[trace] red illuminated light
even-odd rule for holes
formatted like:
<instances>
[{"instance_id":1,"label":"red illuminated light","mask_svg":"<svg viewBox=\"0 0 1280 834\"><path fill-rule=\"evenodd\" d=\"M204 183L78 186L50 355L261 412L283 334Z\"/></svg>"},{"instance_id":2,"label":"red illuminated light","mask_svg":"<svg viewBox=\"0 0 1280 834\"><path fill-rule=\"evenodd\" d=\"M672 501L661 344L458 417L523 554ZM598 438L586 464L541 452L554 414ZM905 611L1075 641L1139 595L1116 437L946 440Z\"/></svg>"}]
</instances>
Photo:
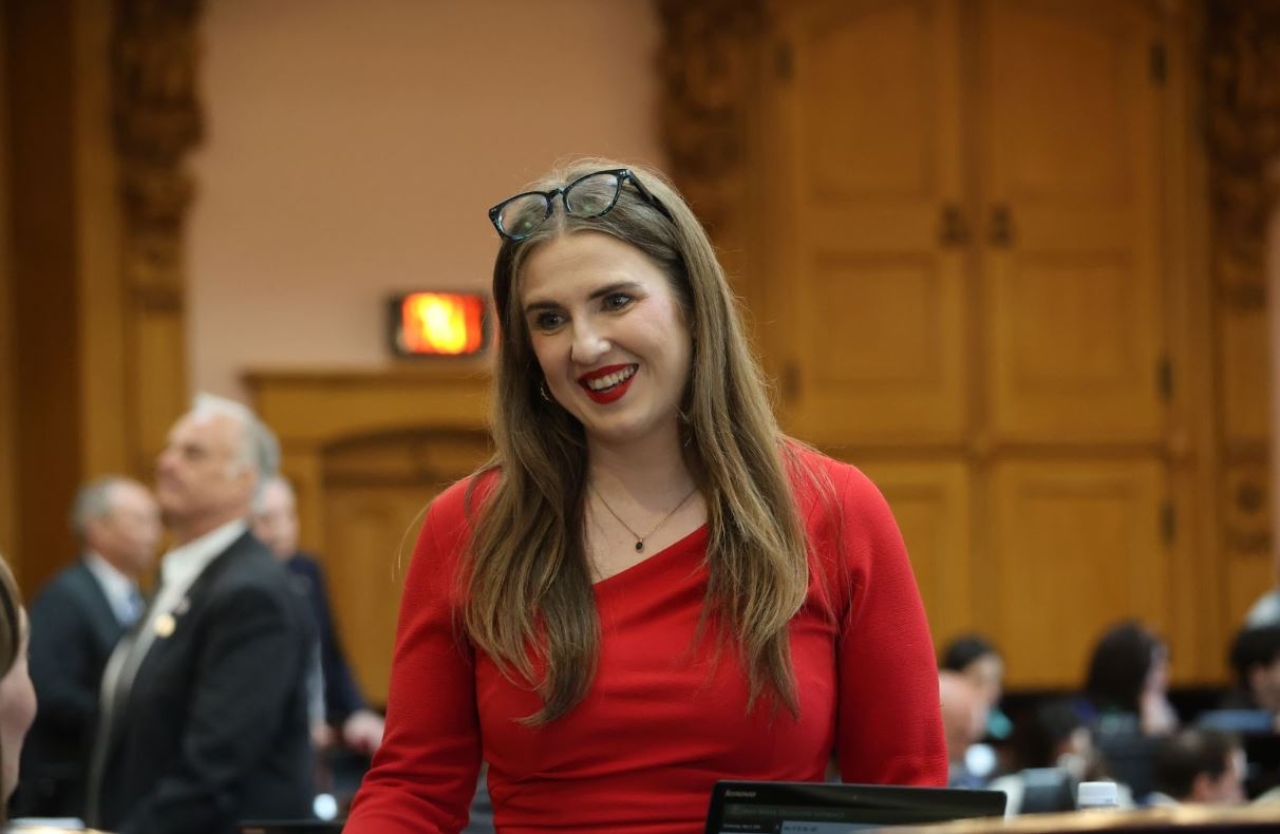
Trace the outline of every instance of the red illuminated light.
<instances>
[{"instance_id":1,"label":"red illuminated light","mask_svg":"<svg viewBox=\"0 0 1280 834\"><path fill-rule=\"evenodd\" d=\"M466 355L478 353L484 346L485 299L480 295L453 293L419 292L402 296L399 300L398 326L395 341L398 352L411 355Z\"/></svg>"}]
</instances>

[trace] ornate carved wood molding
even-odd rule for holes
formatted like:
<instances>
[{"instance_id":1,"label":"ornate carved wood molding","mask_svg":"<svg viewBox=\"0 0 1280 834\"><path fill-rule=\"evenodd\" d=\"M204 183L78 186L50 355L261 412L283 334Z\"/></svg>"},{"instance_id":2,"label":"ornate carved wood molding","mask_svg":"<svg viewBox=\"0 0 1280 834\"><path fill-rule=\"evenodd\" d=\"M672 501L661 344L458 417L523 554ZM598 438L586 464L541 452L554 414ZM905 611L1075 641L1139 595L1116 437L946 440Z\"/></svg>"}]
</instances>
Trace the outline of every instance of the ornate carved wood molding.
<instances>
[{"instance_id":1,"label":"ornate carved wood molding","mask_svg":"<svg viewBox=\"0 0 1280 834\"><path fill-rule=\"evenodd\" d=\"M732 227L747 173L749 134L747 116L756 79L756 57L767 28L765 0L657 0L664 34L659 63L662 91L660 128L672 176L697 212L719 240Z\"/></svg>"},{"instance_id":2,"label":"ornate carved wood molding","mask_svg":"<svg viewBox=\"0 0 1280 834\"><path fill-rule=\"evenodd\" d=\"M1264 327L1267 302L1268 227L1280 195L1275 166L1280 159L1280 0L1208 0L1205 9L1205 95L1207 142L1209 156L1212 270L1225 330ZM1233 446L1248 439L1227 437L1220 440L1227 458L1219 494L1223 509L1224 545L1234 557L1260 557L1271 553L1274 546L1266 456L1262 447L1242 458L1231 454ZM1268 357L1232 354L1222 332L1218 333L1220 376L1246 377L1264 391L1268 385Z\"/></svg>"},{"instance_id":3,"label":"ornate carved wood molding","mask_svg":"<svg viewBox=\"0 0 1280 834\"><path fill-rule=\"evenodd\" d=\"M1277 186L1268 168L1280 158L1280 0L1209 0L1206 9L1206 99L1213 240L1213 266L1219 291L1226 304L1238 310L1256 310L1266 305L1265 251L1267 222L1277 202Z\"/></svg>"},{"instance_id":4,"label":"ornate carved wood molding","mask_svg":"<svg viewBox=\"0 0 1280 834\"><path fill-rule=\"evenodd\" d=\"M186 400L184 234L185 220L195 192L194 177L186 170L186 158L203 138L203 117L197 93L199 56L198 29L202 0L114 0L115 26L111 43L113 123L121 210L121 278L128 309L126 318L128 378L133 382L128 410L131 431L130 452L137 468L147 472L172 418L181 412Z\"/></svg>"},{"instance_id":5,"label":"ornate carved wood molding","mask_svg":"<svg viewBox=\"0 0 1280 834\"><path fill-rule=\"evenodd\" d=\"M127 284L132 290L153 295L182 296L182 225L194 193L194 182L182 163L203 136L202 116L196 93L198 55L197 30L201 0L117 0L117 30L113 40L114 122L116 146L120 162L120 190L125 213L125 268Z\"/></svg>"},{"instance_id":6,"label":"ornate carved wood molding","mask_svg":"<svg viewBox=\"0 0 1280 834\"><path fill-rule=\"evenodd\" d=\"M1263 558L1270 557L1272 525L1269 512L1270 500L1268 493L1268 467L1263 459L1229 463L1224 473L1223 495L1224 499L1224 532L1228 550L1236 555Z\"/></svg>"}]
</instances>

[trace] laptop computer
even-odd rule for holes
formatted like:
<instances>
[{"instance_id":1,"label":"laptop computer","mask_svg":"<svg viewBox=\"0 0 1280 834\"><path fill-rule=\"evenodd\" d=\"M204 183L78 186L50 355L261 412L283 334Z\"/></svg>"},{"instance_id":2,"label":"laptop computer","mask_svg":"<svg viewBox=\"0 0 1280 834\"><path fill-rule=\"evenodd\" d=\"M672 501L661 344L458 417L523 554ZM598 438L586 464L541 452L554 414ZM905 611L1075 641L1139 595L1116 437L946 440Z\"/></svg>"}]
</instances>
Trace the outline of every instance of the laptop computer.
<instances>
[{"instance_id":1,"label":"laptop computer","mask_svg":"<svg viewBox=\"0 0 1280 834\"><path fill-rule=\"evenodd\" d=\"M979 817L1002 817L1005 811L1006 795L998 791L851 784L721 781L714 787L705 830L706 834L737 834L742 831L768 834L838 834L895 825L921 824Z\"/></svg>"}]
</instances>

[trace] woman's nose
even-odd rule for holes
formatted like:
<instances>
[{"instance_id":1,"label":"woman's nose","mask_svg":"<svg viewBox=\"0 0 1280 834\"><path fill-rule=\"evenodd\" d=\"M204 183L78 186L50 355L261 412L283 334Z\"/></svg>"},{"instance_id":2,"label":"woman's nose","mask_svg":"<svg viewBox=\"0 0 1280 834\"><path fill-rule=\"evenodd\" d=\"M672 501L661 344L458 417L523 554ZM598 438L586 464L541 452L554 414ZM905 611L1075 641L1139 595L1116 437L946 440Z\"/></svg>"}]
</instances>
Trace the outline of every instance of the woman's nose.
<instances>
[{"instance_id":1,"label":"woman's nose","mask_svg":"<svg viewBox=\"0 0 1280 834\"><path fill-rule=\"evenodd\" d=\"M573 343L571 349L571 358L576 363L584 365L590 365L596 362L610 350L610 344L608 340L597 328L589 326L575 327Z\"/></svg>"}]
</instances>

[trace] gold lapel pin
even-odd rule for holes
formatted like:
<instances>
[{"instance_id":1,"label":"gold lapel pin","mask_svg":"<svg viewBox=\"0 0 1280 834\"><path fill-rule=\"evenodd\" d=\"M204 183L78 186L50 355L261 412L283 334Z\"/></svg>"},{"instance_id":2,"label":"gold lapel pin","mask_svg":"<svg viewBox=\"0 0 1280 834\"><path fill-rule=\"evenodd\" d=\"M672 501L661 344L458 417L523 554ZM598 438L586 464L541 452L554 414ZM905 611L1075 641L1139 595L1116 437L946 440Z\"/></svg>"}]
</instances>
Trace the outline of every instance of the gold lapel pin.
<instances>
[{"instance_id":1,"label":"gold lapel pin","mask_svg":"<svg viewBox=\"0 0 1280 834\"><path fill-rule=\"evenodd\" d=\"M154 629L157 636L161 638L166 638L172 635L176 626L176 622L174 618L171 614L166 613L157 617L154 622Z\"/></svg>"}]
</instances>

